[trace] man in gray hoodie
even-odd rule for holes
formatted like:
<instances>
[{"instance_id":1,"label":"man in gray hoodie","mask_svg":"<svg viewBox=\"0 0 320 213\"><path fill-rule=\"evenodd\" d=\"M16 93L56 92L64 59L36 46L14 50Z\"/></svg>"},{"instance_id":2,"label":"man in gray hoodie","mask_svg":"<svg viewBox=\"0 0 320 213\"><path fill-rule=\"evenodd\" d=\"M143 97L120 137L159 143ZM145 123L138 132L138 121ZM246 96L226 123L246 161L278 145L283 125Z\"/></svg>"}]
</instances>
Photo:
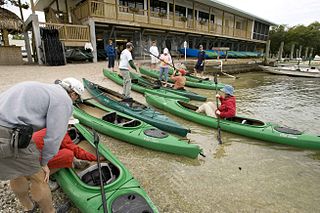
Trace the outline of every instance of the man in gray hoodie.
<instances>
[{"instance_id":1,"label":"man in gray hoodie","mask_svg":"<svg viewBox=\"0 0 320 213\"><path fill-rule=\"evenodd\" d=\"M51 193L47 183L49 179L50 170L47 165L48 161L58 152L61 142L67 130L68 121L72 114L73 108L73 101L79 99L84 90L83 84L75 78L67 78L55 84L47 84L36 82L22 82L12 87L0 94L0 180L10 180L10 184L13 191L23 206L25 211L29 211L35 208L34 201L38 203L41 210L46 213L54 213L55 210L53 206ZM48 128L44 139L44 146L41 155L38 151L34 142L31 138L32 132L37 131L44 128ZM31 199L29 196L29 180L31 184L30 189Z\"/></svg>"}]
</instances>

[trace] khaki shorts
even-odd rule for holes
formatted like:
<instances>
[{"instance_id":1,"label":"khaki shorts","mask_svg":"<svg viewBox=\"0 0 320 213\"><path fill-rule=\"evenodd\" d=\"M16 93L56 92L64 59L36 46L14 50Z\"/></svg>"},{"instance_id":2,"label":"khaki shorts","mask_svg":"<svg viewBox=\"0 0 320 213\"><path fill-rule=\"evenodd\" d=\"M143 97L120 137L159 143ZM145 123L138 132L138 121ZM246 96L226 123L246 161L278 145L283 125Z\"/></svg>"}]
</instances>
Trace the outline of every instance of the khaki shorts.
<instances>
[{"instance_id":1,"label":"khaki shorts","mask_svg":"<svg viewBox=\"0 0 320 213\"><path fill-rule=\"evenodd\" d=\"M4 127L0 127L0 180L9 180L14 179L20 176L29 176L37 172L41 169L39 158L40 154L33 140L31 140L29 146L26 148L17 150L17 153L14 153L14 149L12 148L11 141L12 130Z\"/></svg>"}]
</instances>

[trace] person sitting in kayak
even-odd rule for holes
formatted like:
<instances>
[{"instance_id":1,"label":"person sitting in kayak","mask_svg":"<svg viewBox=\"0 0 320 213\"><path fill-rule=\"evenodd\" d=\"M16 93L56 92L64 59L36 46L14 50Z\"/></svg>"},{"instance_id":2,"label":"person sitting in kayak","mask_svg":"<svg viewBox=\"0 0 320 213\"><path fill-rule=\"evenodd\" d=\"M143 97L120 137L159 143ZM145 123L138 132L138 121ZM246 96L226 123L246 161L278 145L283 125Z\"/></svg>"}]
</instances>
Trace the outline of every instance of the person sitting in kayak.
<instances>
[{"instance_id":1,"label":"person sitting in kayak","mask_svg":"<svg viewBox=\"0 0 320 213\"><path fill-rule=\"evenodd\" d=\"M74 143L70 136L72 128L69 129L62 141L58 152L53 158L49 160L48 165L50 171L50 175L56 172L62 168L73 168L82 169L89 165L89 161L95 161L97 160L96 156L84 150ZM34 133L32 137L39 151L41 151L44 145L44 138L46 134L46 128L41 130ZM72 118L69 121L69 125L74 124L80 122L76 119ZM73 131L74 138L74 139L78 139L77 138Z\"/></svg>"},{"instance_id":2,"label":"person sitting in kayak","mask_svg":"<svg viewBox=\"0 0 320 213\"><path fill-rule=\"evenodd\" d=\"M205 112L205 114L212 117L216 117L218 116L223 119L226 118L230 118L235 116L236 114L236 99L234 95L234 88L230 85L225 85L221 90L220 89L221 93L216 95L216 99L217 98L220 100L221 104L218 108L217 110L216 105L216 103L211 102L207 102L201 105L196 111L197 112L202 113L200 112Z\"/></svg>"},{"instance_id":3,"label":"person sitting in kayak","mask_svg":"<svg viewBox=\"0 0 320 213\"><path fill-rule=\"evenodd\" d=\"M173 88L177 90L184 90L184 88L186 81L185 74L186 76L186 70L182 69L179 69L179 75L176 76L176 71L175 69L171 77L171 78L175 83L174 82L174 86Z\"/></svg>"}]
</instances>

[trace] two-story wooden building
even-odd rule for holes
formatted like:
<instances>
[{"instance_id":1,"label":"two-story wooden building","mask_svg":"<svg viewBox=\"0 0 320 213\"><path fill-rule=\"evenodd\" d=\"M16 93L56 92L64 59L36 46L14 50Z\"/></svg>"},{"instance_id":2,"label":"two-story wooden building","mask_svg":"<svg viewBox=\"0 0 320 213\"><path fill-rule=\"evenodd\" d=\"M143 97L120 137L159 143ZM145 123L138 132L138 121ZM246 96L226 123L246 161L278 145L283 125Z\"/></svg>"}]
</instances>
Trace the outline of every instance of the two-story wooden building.
<instances>
[{"instance_id":1,"label":"two-story wooden building","mask_svg":"<svg viewBox=\"0 0 320 213\"><path fill-rule=\"evenodd\" d=\"M213 47L228 47L232 50L245 51L252 51L263 50L267 39L268 39L269 27L274 24L268 21L222 3L216 1L204 0L101 0L39 0L34 3L31 1L32 10L42 11L45 13L46 23L37 23L37 16L29 17L29 26L32 22L33 29L39 27L52 27L58 29L60 34L60 40L64 42L66 46L82 46L86 42L91 42L94 49L95 62L97 59L97 51L102 50L108 38L114 39L116 43L119 47L128 41L133 41L135 48L134 54L137 56L143 55L142 46L148 48L152 40L156 40L160 48L170 45L172 50L176 50L182 47L184 41L187 41L190 48L197 48L199 44L203 44L206 49Z\"/></svg>"}]
</instances>

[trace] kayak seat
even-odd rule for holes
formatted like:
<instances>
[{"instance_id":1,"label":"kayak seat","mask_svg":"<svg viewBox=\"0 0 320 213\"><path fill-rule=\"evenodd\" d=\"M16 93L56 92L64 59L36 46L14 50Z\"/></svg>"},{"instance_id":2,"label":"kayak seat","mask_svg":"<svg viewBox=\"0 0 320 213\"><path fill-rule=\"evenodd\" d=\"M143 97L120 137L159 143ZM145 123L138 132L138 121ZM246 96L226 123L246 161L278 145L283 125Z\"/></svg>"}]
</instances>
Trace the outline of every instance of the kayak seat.
<instances>
[{"instance_id":1,"label":"kayak seat","mask_svg":"<svg viewBox=\"0 0 320 213\"><path fill-rule=\"evenodd\" d=\"M139 121L134 119L123 123L120 123L121 126L126 127L134 127L139 125L142 123Z\"/></svg>"},{"instance_id":2,"label":"kayak seat","mask_svg":"<svg viewBox=\"0 0 320 213\"><path fill-rule=\"evenodd\" d=\"M115 123L117 119L117 113L115 112L110 112L106 114L102 117L103 120L111 123Z\"/></svg>"}]
</instances>

